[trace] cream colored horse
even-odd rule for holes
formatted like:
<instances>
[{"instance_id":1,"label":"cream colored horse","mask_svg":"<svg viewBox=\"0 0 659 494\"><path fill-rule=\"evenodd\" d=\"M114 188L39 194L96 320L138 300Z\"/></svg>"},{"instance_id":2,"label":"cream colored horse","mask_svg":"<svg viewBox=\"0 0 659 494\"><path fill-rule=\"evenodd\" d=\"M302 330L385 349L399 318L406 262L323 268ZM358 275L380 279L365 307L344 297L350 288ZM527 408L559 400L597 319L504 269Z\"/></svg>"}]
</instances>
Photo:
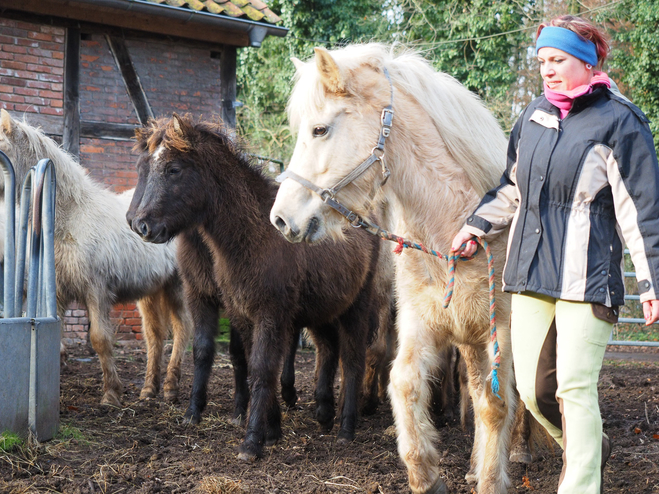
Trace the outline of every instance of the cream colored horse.
<instances>
[{"instance_id":1,"label":"cream colored horse","mask_svg":"<svg viewBox=\"0 0 659 494\"><path fill-rule=\"evenodd\" d=\"M385 198L395 217L396 233L447 255L453 237L485 192L497 184L505 166L506 140L497 123L480 100L447 74L435 72L425 60L411 52L395 56L388 47L376 44L357 45L330 52L316 47L314 60L304 64L296 60L299 75L289 105L289 119L298 132L297 143L288 169L321 188L329 188L358 166L369 155L379 138L382 110L393 100L394 119L384 148L386 165L391 174L385 185L380 161L335 196L338 201L363 217ZM510 298L505 294L497 292L498 343L501 349L500 398L493 394L488 378L494 351L490 340L487 263L482 252L472 262L460 262L456 269L454 297L448 309L441 308L447 277L447 262L418 251L407 250L396 260L399 348L392 370L389 391L397 428L399 453L407 467L413 493L447 493L438 452L439 436L429 417L431 380L438 363L440 349L450 342L458 346L468 366L470 392L475 412L475 439L467 481L477 481L479 494L505 493L509 483L507 468L510 433L515 411L509 325ZM282 182L270 219L291 242L314 242L326 236L340 238L348 222L323 202L318 194L290 178ZM505 237L491 243L499 283L505 257ZM387 69L392 82L391 86L383 69Z\"/></svg>"},{"instance_id":2,"label":"cream colored horse","mask_svg":"<svg viewBox=\"0 0 659 494\"><path fill-rule=\"evenodd\" d=\"M124 217L132 197L132 189L118 196L92 180L81 165L38 129L12 118L6 110L0 110L0 149L7 154L15 167L17 187L21 185L30 168L43 158L50 158L53 162L57 181L55 219L55 258L58 312L61 317L65 309L74 300L84 303L88 309L90 322L89 338L98 355L103 372L104 392L101 403L120 406L123 389L112 353L115 327L110 318L110 312L114 304L137 300L143 323L143 332L147 345L147 370L140 398L154 398L160 389L161 365L164 342L170 329L173 333L173 348L164 383L165 399L176 400L178 396L181 361L193 327L192 321L184 305L181 281L178 277L175 244L159 245L145 243L131 231ZM1 191L4 198L4 183Z\"/></svg>"}]
</instances>

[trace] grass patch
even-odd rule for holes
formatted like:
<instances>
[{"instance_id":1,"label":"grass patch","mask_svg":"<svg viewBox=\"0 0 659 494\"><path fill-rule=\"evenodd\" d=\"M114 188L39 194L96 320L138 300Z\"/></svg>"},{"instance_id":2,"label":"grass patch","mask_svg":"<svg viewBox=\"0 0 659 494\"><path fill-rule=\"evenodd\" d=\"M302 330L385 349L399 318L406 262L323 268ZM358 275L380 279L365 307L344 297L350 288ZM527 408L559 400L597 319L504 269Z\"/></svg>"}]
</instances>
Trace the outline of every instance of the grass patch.
<instances>
[{"instance_id":1,"label":"grass patch","mask_svg":"<svg viewBox=\"0 0 659 494\"><path fill-rule=\"evenodd\" d=\"M65 441L74 440L82 444L88 444L89 442L80 429L64 423L59 425L60 426L55 438L61 441Z\"/></svg>"},{"instance_id":2,"label":"grass patch","mask_svg":"<svg viewBox=\"0 0 659 494\"><path fill-rule=\"evenodd\" d=\"M17 434L7 431L5 431L0 434L0 451L5 452L10 452L23 444L23 439Z\"/></svg>"}]
</instances>

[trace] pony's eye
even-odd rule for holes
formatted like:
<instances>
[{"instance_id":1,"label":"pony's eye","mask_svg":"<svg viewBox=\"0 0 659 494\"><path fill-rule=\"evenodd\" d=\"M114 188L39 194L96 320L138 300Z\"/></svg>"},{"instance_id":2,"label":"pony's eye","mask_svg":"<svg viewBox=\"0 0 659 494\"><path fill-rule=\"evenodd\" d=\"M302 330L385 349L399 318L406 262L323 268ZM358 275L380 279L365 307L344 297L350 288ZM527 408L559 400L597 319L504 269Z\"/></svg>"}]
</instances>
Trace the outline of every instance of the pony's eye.
<instances>
[{"instance_id":1,"label":"pony's eye","mask_svg":"<svg viewBox=\"0 0 659 494\"><path fill-rule=\"evenodd\" d=\"M325 136L328 132L328 126L318 125L314 127L312 133L314 138L315 137L320 137Z\"/></svg>"},{"instance_id":2,"label":"pony's eye","mask_svg":"<svg viewBox=\"0 0 659 494\"><path fill-rule=\"evenodd\" d=\"M181 171L181 169L180 168L176 166L171 166L167 171L168 174L171 175L176 175L180 173Z\"/></svg>"}]
</instances>

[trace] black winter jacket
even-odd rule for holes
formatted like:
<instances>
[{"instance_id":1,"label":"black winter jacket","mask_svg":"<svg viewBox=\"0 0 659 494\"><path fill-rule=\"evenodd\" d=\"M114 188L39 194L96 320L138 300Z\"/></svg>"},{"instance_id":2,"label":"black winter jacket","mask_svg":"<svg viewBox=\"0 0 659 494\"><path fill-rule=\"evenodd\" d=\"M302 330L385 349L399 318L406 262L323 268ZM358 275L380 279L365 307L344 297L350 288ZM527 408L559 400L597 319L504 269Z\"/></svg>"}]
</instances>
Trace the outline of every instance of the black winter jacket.
<instances>
[{"instance_id":1,"label":"black winter jacket","mask_svg":"<svg viewBox=\"0 0 659 494\"><path fill-rule=\"evenodd\" d=\"M607 306L624 304L623 263L623 245L628 245L637 274L641 301L657 299L659 283L659 167L647 118L636 106L612 93L604 86L597 86L592 93L576 98L569 114L561 121L559 109L542 96L533 101L524 111L512 130L509 143L507 168L498 187L488 192L463 229L477 236L494 236L510 225L507 260L503 276L504 290L512 292L531 291L566 300L596 302Z\"/></svg>"}]
</instances>

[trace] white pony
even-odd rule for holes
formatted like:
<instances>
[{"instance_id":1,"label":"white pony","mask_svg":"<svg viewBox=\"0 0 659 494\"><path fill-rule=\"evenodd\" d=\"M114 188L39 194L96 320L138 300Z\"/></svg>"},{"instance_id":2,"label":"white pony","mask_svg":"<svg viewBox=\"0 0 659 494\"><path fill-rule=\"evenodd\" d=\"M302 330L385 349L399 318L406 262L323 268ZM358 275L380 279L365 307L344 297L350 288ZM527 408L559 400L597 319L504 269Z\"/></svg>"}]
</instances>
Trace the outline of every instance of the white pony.
<instances>
[{"instance_id":1,"label":"white pony","mask_svg":"<svg viewBox=\"0 0 659 494\"><path fill-rule=\"evenodd\" d=\"M0 148L14 164L18 191L30 168L43 158L51 158L56 173L55 256L58 312L60 317L73 300L86 304L90 321L89 337L94 349L98 354L103 372L104 392L101 403L120 406L123 387L118 375L112 351L115 328L110 319L110 312L114 304L137 300L143 323L143 331L147 346L147 370L140 398L155 398L160 388L160 372L164 341L171 326L173 334L173 348L164 384L165 399L176 400L178 395L181 362L193 325L183 302L182 285L177 272L175 244L158 245L145 243L129 228L125 216L132 197L132 190L119 195L112 193L91 179L81 165L38 129L14 119L4 109L0 111Z\"/></svg>"},{"instance_id":2,"label":"white pony","mask_svg":"<svg viewBox=\"0 0 659 494\"><path fill-rule=\"evenodd\" d=\"M374 148L382 131L381 117L384 108L393 103L394 119L384 147L384 162L378 161L336 194L335 200L366 219L369 210L384 201L395 216L396 234L448 255L452 239L485 192L497 184L506 164L506 139L496 121L479 99L451 77L437 72L419 55L409 52L395 56L388 47L378 44L352 45L332 52L317 47L314 60L304 64L296 60L298 79L289 103L289 117L298 132L297 143L288 169L298 176L283 181L271 212L271 221L291 242L315 242L328 235L339 239L348 222L323 202L317 191L333 187L371 154L383 154ZM399 453L408 470L410 487L414 493L446 493L437 446L439 436L429 417L432 377L439 363L440 350L449 342L458 346L466 362L475 418L475 438L467 481L477 481L479 494L506 493L508 484L507 467L511 425L515 414L509 323L510 299L506 294L497 293L498 342L501 352L499 398L492 390L488 379L494 355L489 326L488 271L485 256L480 252L472 262L459 262L456 268L454 294L448 310L441 307L448 276L447 262L410 248L396 259L399 349L393 365L389 390L397 429ZM505 256L505 237L491 243L499 282ZM385 169L391 171L387 182L383 185Z\"/></svg>"}]
</instances>

